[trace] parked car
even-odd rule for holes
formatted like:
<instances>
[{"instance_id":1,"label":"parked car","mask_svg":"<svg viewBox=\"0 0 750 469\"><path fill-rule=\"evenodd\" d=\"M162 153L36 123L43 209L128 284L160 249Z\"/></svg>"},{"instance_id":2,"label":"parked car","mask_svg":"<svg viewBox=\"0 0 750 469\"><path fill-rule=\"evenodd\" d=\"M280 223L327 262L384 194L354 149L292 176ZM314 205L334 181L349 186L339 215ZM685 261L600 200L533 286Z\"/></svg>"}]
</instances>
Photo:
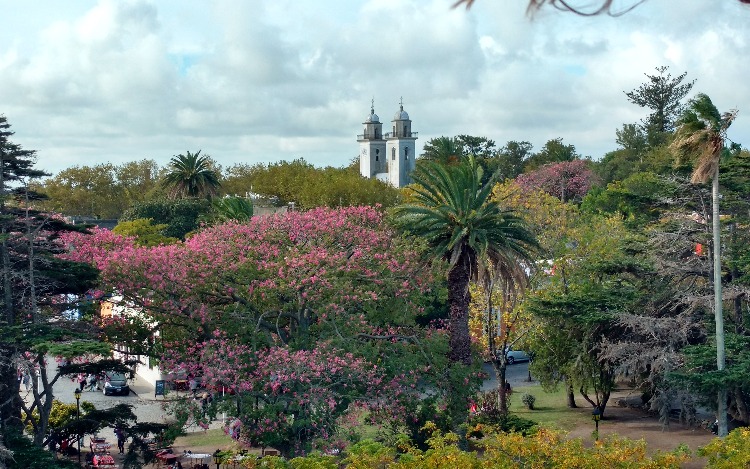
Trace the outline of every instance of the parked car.
<instances>
[{"instance_id":1,"label":"parked car","mask_svg":"<svg viewBox=\"0 0 750 469\"><path fill-rule=\"evenodd\" d=\"M506 353L507 361L508 364L511 365L517 362L528 361L530 360L530 356L524 351L508 349Z\"/></svg>"},{"instance_id":2,"label":"parked car","mask_svg":"<svg viewBox=\"0 0 750 469\"><path fill-rule=\"evenodd\" d=\"M105 381L103 389L103 393L105 396L114 395L121 395L126 396L130 394L130 389L127 382L127 378L123 373L115 372L105 372Z\"/></svg>"}]
</instances>

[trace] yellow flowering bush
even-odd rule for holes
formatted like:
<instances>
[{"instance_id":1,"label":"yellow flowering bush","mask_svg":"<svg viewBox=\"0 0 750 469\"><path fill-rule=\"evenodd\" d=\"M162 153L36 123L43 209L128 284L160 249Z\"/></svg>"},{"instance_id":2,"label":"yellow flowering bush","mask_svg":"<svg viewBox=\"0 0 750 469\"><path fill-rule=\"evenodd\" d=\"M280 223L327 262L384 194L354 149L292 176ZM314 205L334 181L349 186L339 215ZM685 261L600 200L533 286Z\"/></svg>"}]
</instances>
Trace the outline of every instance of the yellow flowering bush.
<instances>
[{"instance_id":1,"label":"yellow flowering bush","mask_svg":"<svg viewBox=\"0 0 750 469\"><path fill-rule=\"evenodd\" d=\"M708 457L708 463L706 467L710 469L730 469L750 467L750 429L746 428L738 428L729 433L725 438L714 438L708 445L701 447L698 451L698 455Z\"/></svg>"}]
</instances>

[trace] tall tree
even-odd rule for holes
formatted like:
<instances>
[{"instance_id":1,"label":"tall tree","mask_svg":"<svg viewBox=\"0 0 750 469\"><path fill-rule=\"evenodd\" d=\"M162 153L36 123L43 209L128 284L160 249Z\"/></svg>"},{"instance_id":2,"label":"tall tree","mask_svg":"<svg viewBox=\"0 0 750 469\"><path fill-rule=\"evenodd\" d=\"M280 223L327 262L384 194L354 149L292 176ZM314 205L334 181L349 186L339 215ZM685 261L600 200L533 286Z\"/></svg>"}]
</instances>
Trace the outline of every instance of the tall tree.
<instances>
[{"instance_id":1,"label":"tall tree","mask_svg":"<svg viewBox=\"0 0 750 469\"><path fill-rule=\"evenodd\" d=\"M46 365L46 353L61 343L86 342L78 351L85 354L85 348L101 350L108 347L95 340L96 334L81 321L71 320L69 312L81 307L79 300L85 291L92 287L96 278L96 271L89 266L75 262L59 260L56 256L66 247L58 240L62 233L68 231L83 231L85 227L68 225L61 218L36 210L32 205L40 196L29 189L29 181L47 174L34 168L34 153L8 140L12 133L5 117L0 117L0 187L2 194L0 201L0 262L2 266L2 278L0 285L3 313L0 317L0 431L6 444L28 426L33 437L33 444L41 448L47 435L47 425L54 397L52 385L60 377L61 370L50 373ZM39 380L32 380L32 388L26 401L21 400L18 393L17 373L19 369L38 372ZM32 467L17 459L17 467ZM30 419L34 411L39 416L35 419ZM55 467L53 461L43 467Z\"/></svg>"},{"instance_id":2,"label":"tall tree","mask_svg":"<svg viewBox=\"0 0 750 469\"><path fill-rule=\"evenodd\" d=\"M483 170L470 155L461 165L447 167L434 162L427 162L412 175L415 182L410 202L397 207L394 212L396 225L406 232L424 239L429 245L434 259L448 261L448 279L450 314L450 349L449 356L453 361L468 365L472 362L468 321L470 299L469 282L487 271L487 267L521 262L530 263L532 250L537 246L535 238L518 215L510 210L504 210L496 200L491 199L495 177L485 184L481 183Z\"/></svg>"},{"instance_id":3,"label":"tall tree","mask_svg":"<svg viewBox=\"0 0 750 469\"><path fill-rule=\"evenodd\" d=\"M39 183L34 183L31 187L47 195L49 199L38 205L42 209L54 211L67 215L111 219L119 218L127 208L152 196L157 187L159 169L153 160L142 160L116 165L107 163L90 166L75 166L62 170L58 174Z\"/></svg>"},{"instance_id":4,"label":"tall tree","mask_svg":"<svg viewBox=\"0 0 750 469\"><path fill-rule=\"evenodd\" d=\"M582 158L577 152L575 146L571 144L569 145L564 144L562 138L558 138L547 141L540 151L532 155L525 161L524 168L524 172L536 169L546 164L577 160Z\"/></svg>"},{"instance_id":5,"label":"tall tree","mask_svg":"<svg viewBox=\"0 0 750 469\"><path fill-rule=\"evenodd\" d=\"M513 179L519 175L523 170L524 163L532 154L533 147L531 143L526 141L509 141L498 151L497 159L499 160L498 169L501 179Z\"/></svg>"},{"instance_id":6,"label":"tall tree","mask_svg":"<svg viewBox=\"0 0 750 469\"><path fill-rule=\"evenodd\" d=\"M434 161L445 165L458 164L464 155L461 142L456 138L442 136L430 140L424 145L423 152L420 159L426 161Z\"/></svg>"},{"instance_id":7,"label":"tall tree","mask_svg":"<svg viewBox=\"0 0 750 469\"><path fill-rule=\"evenodd\" d=\"M629 92L624 92L629 101L637 105L651 110L652 112L642 123L645 131L652 146L663 143L665 133L673 131L675 122L683 112L684 106L681 101L691 90L695 80L688 82L682 83L688 73L686 72L674 78L667 72L669 67L665 66L656 67L657 74L653 75L644 74L649 80L645 83L641 84L638 88Z\"/></svg>"},{"instance_id":8,"label":"tall tree","mask_svg":"<svg viewBox=\"0 0 750 469\"><path fill-rule=\"evenodd\" d=\"M716 328L717 367L720 372L725 368L724 332L722 306L721 279L721 250L719 204L719 163L723 154L728 153L725 144L727 131L736 117L737 109L721 114L708 96L701 93L689 102L686 112L680 119L676 138L672 145L681 154L696 162L691 181L695 183L705 183L712 179L712 216L714 275L714 309ZM718 435L724 437L727 433L727 412L726 408L727 392L726 387L722 386L718 391L718 407L717 412L719 424Z\"/></svg>"},{"instance_id":9,"label":"tall tree","mask_svg":"<svg viewBox=\"0 0 750 469\"><path fill-rule=\"evenodd\" d=\"M181 154L172 158L168 166L168 172L162 182L163 187L171 189L170 195L174 198L211 196L216 194L221 184L219 172L214 169L214 165L210 157L200 155L201 151L194 153L187 151L185 155Z\"/></svg>"}]
</instances>

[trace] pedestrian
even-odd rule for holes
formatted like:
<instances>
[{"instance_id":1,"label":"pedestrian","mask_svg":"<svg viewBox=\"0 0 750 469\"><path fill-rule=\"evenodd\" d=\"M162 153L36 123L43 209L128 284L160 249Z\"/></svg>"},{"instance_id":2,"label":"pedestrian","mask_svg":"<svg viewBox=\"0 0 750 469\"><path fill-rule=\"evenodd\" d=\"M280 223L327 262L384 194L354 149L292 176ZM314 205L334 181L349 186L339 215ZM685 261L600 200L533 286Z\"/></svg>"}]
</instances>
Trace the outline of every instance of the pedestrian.
<instances>
[{"instance_id":1,"label":"pedestrian","mask_svg":"<svg viewBox=\"0 0 750 469\"><path fill-rule=\"evenodd\" d=\"M57 457L57 446L59 438L59 437L56 432L52 432L49 438L48 442L50 451L54 453L55 457L56 460Z\"/></svg>"},{"instance_id":2,"label":"pedestrian","mask_svg":"<svg viewBox=\"0 0 750 469\"><path fill-rule=\"evenodd\" d=\"M121 428L116 428L115 430L115 434L117 438L117 443L119 451L122 454L124 451L125 443L127 438L126 437L124 433Z\"/></svg>"},{"instance_id":3,"label":"pedestrian","mask_svg":"<svg viewBox=\"0 0 750 469\"><path fill-rule=\"evenodd\" d=\"M196 397L197 388L198 386L197 381L194 376L193 378L192 375L189 379L189 389L194 398L195 397Z\"/></svg>"},{"instance_id":4,"label":"pedestrian","mask_svg":"<svg viewBox=\"0 0 750 469\"><path fill-rule=\"evenodd\" d=\"M27 392L31 391L30 390L31 384L31 375L28 370L24 373L22 380L23 383Z\"/></svg>"},{"instance_id":5,"label":"pedestrian","mask_svg":"<svg viewBox=\"0 0 750 469\"><path fill-rule=\"evenodd\" d=\"M86 385L86 375L82 373L81 372L78 376L79 388L82 393L85 389Z\"/></svg>"},{"instance_id":6,"label":"pedestrian","mask_svg":"<svg viewBox=\"0 0 750 469\"><path fill-rule=\"evenodd\" d=\"M97 378L95 374L91 373L90 373L87 378L88 388L89 391L95 391L97 387Z\"/></svg>"}]
</instances>

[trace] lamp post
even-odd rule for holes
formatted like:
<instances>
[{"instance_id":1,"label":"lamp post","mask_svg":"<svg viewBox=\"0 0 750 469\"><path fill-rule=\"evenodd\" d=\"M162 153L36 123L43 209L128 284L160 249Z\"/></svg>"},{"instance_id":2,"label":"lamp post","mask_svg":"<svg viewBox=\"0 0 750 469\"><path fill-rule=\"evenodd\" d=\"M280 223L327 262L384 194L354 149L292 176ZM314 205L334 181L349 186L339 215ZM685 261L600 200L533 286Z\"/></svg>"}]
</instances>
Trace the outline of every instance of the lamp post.
<instances>
[{"instance_id":1,"label":"lamp post","mask_svg":"<svg viewBox=\"0 0 750 469\"><path fill-rule=\"evenodd\" d=\"M77 444L78 462L80 466L81 459L80 436L78 432L80 431L80 402L81 394L82 390L77 388L74 392L75 397L77 405L77 428L76 432Z\"/></svg>"},{"instance_id":2,"label":"lamp post","mask_svg":"<svg viewBox=\"0 0 750 469\"><path fill-rule=\"evenodd\" d=\"M597 406L593 408L592 416L595 423L595 437L598 442L599 439L599 432L598 430L599 426L599 422L601 419L601 410L599 406Z\"/></svg>"},{"instance_id":3,"label":"lamp post","mask_svg":"<svg viewBox=\"0 0 750 469\"><path fill-rule=\"evenodd\" d=\"M220 451L218 448L213 454L213 462L216 464L216 468L219 469L219 468L221 461Z\"/></svg>"}]
</instances>

